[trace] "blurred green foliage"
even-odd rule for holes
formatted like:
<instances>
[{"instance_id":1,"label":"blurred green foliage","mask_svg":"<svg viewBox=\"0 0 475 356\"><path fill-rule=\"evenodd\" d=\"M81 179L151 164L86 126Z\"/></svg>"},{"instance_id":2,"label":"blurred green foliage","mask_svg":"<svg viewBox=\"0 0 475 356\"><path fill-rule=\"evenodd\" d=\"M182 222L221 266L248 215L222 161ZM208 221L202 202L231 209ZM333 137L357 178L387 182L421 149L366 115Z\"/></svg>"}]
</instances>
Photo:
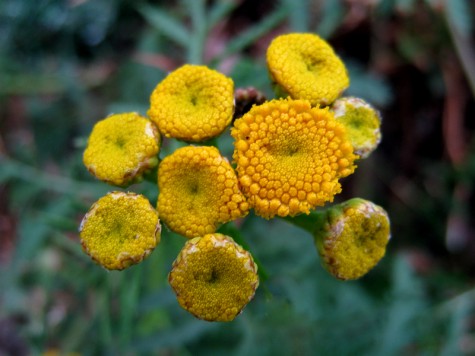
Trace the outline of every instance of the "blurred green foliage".
<instances>
[{"instance_id":1,"label":"blurred green foliage","mask_svg":"<svg viewBox=\"0 0 475 356\"><path fill-rule=\"evenodd\" d=\"M475 178L473 122L462 120L466 142L464 161L454 162L446 152L452 141L445 130L444 107L451 104L446 82L454 65L462 73L460 82L465 99L459 111L465 117L474 116L473 71L474 5L470 0L383 0L374 2L331 0L266 1L186 0L163 2L94 0L34 1L3 0L0 5L0 335L0 354L44 354L48 351L86 355L306 355L323 354L352 355L440 354L451 355L475 353L474 316L474 225L469 219L475 202L472 186ZM348 94L362 97L383 110L383 145L352 177L344 181L343 196L363 196L385 207L391 216L393 237L387 256L374 271L358 282L336 282L321 268L310 235L283 221L268 221L252 216L238 224L227 224L220 229L244 242L266 271L256 297L233 323L222 324L199 321L180 308L167 282L167 274L185 239L164 229L161 243L146 262L122 272L107 272L96 265L82 252L77 235L78 223L93 202L112 188L93 180L82 165L81 154L93 123L112 112L131 111L146 112L151 91L168 71L183 63L205 63L230 75L238 88L252 85L272 96L263 54L268 43L276 33L311 30L330 40L347 64L352 82ZM128 189L145 194L155 205L157 193L155 184L143 183ZM232 153L232 140L227 132L218 141L218 146L229 158ZM181 143L165 140L161 157L173 151ZM459 249L450 249L449 233L459 238Z\"/></svg>"}]
</instances>

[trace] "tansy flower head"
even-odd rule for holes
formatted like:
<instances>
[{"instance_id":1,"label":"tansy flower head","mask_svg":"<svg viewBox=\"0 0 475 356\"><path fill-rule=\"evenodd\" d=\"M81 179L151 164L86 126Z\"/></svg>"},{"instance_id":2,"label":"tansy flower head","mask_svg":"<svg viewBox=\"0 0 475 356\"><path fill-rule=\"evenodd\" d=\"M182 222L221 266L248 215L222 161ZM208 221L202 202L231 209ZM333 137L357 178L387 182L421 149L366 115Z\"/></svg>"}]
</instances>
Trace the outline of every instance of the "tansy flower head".
<instances>
[{"instance_id":1,"label":"tansy flower head","mask_svg":"<svg viewBox=\"0 0 475 356\"><path fill-rule=\"evenodd\" d=\"M348 136L354 148L354 152L361 158L367 158L377 147L381 140L381 130L380 132L381 118L379 112L369 104L360 98L352 97L344 97L336 100L333 104L332 108L335 118L346 127Z\"/></svg>"},{"instance_id":2,"label":"tansy flower head","mask_svg":"<svg viewBox=\"0 0 475 356\"><path fill-rule=\"evenodd\" d=\"M217 148L208 146L204 147L187 146L179 149L163 159L159 166L158 183L160 193L158 200L158 210L161 218L171 230L190 238L214 232L220 224L245 216L248 212L249 206L239 188L236 174L227 160L221 156Z\"/></svg>"},{"instance_id":3,"label":"tansy flower head","mask_svg":"<svg viewBox=\"0 0 475 356\"><path fill-rule=\"evenodd\" d=\"M344 127L335 120L329 109L313 108L307 100L280 99L267 102L259 106L255 106L241 118L235 121L231 134L235 139L234 159L237 164L237 171L244 194L248 197L248 201L257 214L265 218L271 218L275 216L294 216L300 213L308 213L312 209L334 199L334 195L342 191L338 179L352 174L355 168L353 164L355 157L351 143L347 140Z\"/></svg>"},{"instance_id":4,"label":"tansy flower head","mask_svg":"<svg viewBox=\"0 0 475 356\"><path fill-rule=\"evenodd\" d=\"M159 220L157 211L153 208L145 197L134 193L112 192L98 200L84 217L79 228L81 241L84 251L95 261L110 270L121 270L135 264L139 263L149 255L160 241L161 226Z\"/></svg>"},{"instance_id":5,"label":"tansy flower head","mask_svg":"<svg viewBox=\"0 0 475 356\"><path fill-rule=\"evenodd\" d=\"M160 146L160 135L155 125L149 120L136 113L124 113L110 116L96 123L88 140L87 146L83 156L83 161L89 172L99 179L107 183L119 186L125 186L141 180L143 173L157 166L158 162L157 156Z\"/></svg>"},{"instance_id":6,"label":"tansy flower head","mask_svg":"<svg viewBox=\"0 0 475 356\"><path fill-rule=\"evenodd\" d=\"M330 208L326 212L326 216L315 232L315 242L324 267L334 276L339 279L348 280L360 278L373 268L382 258L385 254L386 246L390 238L390 221L385 210L371 202L359 198L355 198Z\"/></svg>"},{"instance_id":7,"label":"tansy flower head","mask_svg":"<svg viewBox=\"0 0 475 356\"><path fill-rule=\"evenodd\" d=\"M312 105L330 105L349 85L349 78L344 64L334 52L331 46L317 35L308 33L295 33L278 36L273 40L267 50L267 65L272 79L280 89L295 99L308 99Z\"/></svg>"},{"instance_id":8,"label":"tansy flower head","mask_svg":"<svg viewBox=\"0 0 475 356\"><path fill-rule=\"evenodd\" d=\"M157 85L151 96L151 104L148 114L165 136L193 142L202 141L219 135L231 122L234 109L234 95L233 91L234 85L231 79L220 73L205 66L189 65L184 65L168 75L162 82Z\"/></svg>"},{"instance_id":9,"label":"tansy flower head","mask_svg":"<svg viewBox=\"0 0 475 356\"><path fill-rule=\"evenodd\" d=\"M210 321L232 321L253 297L259 283L257 268L250 253L234 242L232 238L221 234L215 233L188 240L174 263L168 279L177 296L179 304L186 310L198 318Z\"/></svg>"}]
</instances>

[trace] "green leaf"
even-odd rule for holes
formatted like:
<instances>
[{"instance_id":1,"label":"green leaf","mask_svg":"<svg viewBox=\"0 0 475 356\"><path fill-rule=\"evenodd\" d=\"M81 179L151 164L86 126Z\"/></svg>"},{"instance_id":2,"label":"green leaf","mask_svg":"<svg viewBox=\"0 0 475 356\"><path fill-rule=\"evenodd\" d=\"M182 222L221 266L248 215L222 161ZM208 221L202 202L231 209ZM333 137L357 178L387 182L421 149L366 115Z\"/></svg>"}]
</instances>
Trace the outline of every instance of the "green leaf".
<instances>
[{"instance_id":1,"label":"green leaf","mask_svg":"<svg viewBox=\"0 0 475 356\"><path fill-rule=\"evenodd\" d=\"M285 6L287 7L289 14L289 19L290 25L293 31L300 32L309 32L309 8L310 0L284 0ZM333 4L337 1L332 1Z\"/></svg>"},{"instance_id":2,"label":"green leaf","mask_svg":"<svg viewBox=\"0 0 475 356\"><path fill-rule=\"evenodd\" d=\"M472 30L473 22L471 6L467 0L451 0L445 2L445 10L447 17L448 21L454 26L459 33L466 37L470 36Z\"/></svg>"},{"instance_id":3,"label":"green leaf","mask_svg":"<svg viewBox=\"0 0 475 356\"><path fill-rule=\"evenodd\" d=\"M137 9L144 17L150 25L151 25L163 34L172 40L184 47L188 46L190 38L190 34L188 30L179 22L172 17L170 13L165 12L157 7L146 5L142 5Z\"/></svg>"},{"instance_id":4,"label":"green leaf","mask_svg":"<svg viewBox=\"0 0 475 356\"><path fill-rule=\"evenodd\" d=\"M321 17L321 20L317 27L316 31L321 37L326 38L330 37L332 34L338 27L341 23L344 15L344 8L341 0L325 0L323 6Z\"/></svg>"},{"instance_id":5,"label":"green leaf","mask_svg":"<svg viewBox=\"0 0 475 356\"><path fill-rule=\"evenodd\" d=\"M392 99L392 95L390 87L384 78L375 73L366 71L361 65L355 62L345 61L350 77L350 85L345 94L346 95L354 96L362 98L366 100L373 105L377 107L383 107L389 104Z\"/></svg>"},{"instance_id":6,"label":"green leaf","mask_svg":"<svg viewBox=\"0 0 475 356\"><path fill-rule=\"evenodd\" d=\"M219 62L221 60L244 49L253 43L258 39L276 27L282 22L284 21L287 16L287 8L284 6L280 6L273 12L268 15L265 19L249 28L230 41L224 53L213 59Z\"/></svg>"},{"instance_id":7,"label":"green leaf","mask_svg":"<svg viewBox=\"0 0 475 356\"><path fill-rule=\"evenodd\" d=\"M207 25L209 30L222 20L232 11L238 6L238 2L236 1L222 0L224 1L219 1L215 2L211 9L209 10L208 14Z\"/></svg>"},{"instance_id":8,"label":"green leaf","mask_svg":"<svg viewBox=\"0 0 475 356\"><path fill-rule=\"evenodd\" d=\"M414 0L397 0L396 2L396 6L398 10L404 13L409 13L413 11L414 10L415 2Z\"/></svg>"},{"instance_id":9,"label":"green leaf","mask_svg":"<svg viewBox=\"0 0 475 356\"><path fill-rule=\"evenodd\" d=\"M207 31L205 9L205 4L204 0L183 0L183 5L189 9L189 13L192 21L192 28L191 35L192 37L188 39L188 63L193 64L203 64L203 54L204 50Z\"/></svg>"}]
</instances>

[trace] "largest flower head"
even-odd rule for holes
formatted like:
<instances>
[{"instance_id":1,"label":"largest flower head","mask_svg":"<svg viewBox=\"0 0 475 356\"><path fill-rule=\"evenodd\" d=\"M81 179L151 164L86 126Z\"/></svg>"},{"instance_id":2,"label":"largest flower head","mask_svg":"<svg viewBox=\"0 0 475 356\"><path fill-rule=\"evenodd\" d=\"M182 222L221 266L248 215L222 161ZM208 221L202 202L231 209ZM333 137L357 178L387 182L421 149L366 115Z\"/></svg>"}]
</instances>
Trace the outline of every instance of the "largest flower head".
<instances>
[{"instance_id":1,"label":"largest flower head","mask_svg":"<svg viewBox=\"0 0 475 356\"><path fill-rule=\"evenodd\" d=\"M317 35L306 33L294 33L276 37L271 43L267 51L267 64L272 79L282 91L295 99L307 99L314 105L330 105L349 85L349 78L344 64L334 52L331 46Z\"/></svg>"},{"instance_id":2,"label":"largest flower head","mask_svg":"<svg viewBox=\"0 0 475 356\"><path fill-rule=\"evenodd\" d=\"M239 188L236 174L227 160L221 156L217 148L205 146L205 147L188 146L179 149L163 159L159 166L158 183L160 192L158 200L158 209L160 217L171 230L190 238L214 232L220 224L236 219L247 214L249 206Z\"/></svg>"},{"instance_id":3,"label":"largest flower head","mask_svg":"<svg viewBox=\"0 0 475 356\"><path fill-rule=\"evenodd\" d=\"M338 179L352 174L355 168L353 163L356 157L351 144L347 139L344 127L336 121L333 115L328 109L312 108L308 101L302 100L281 99L268 102L254 107L240 119L236 120L231 133L235 140L234 159L237 163L237 171L242 188L256 214L266 218L271 218L275 216L293 216L300 213L308 213L311 209L333 200L334 195L342 191Z\"/></svg>"},{"instance_id":4,"label":"largest flower head","mask_svg":"<svg viewBox=\"0 0 475 356\"><path fill-rule=\"evenodd\" d=\"M205 66L189 65L184 65L168 75L163 81L158 84L151 96L151 105L147 115L156 123L159 129L165 136L195 142L202 141L219 135L231 122L234 110L234 85L231 79L220 73Z\"/></svg>"}]
</instances>

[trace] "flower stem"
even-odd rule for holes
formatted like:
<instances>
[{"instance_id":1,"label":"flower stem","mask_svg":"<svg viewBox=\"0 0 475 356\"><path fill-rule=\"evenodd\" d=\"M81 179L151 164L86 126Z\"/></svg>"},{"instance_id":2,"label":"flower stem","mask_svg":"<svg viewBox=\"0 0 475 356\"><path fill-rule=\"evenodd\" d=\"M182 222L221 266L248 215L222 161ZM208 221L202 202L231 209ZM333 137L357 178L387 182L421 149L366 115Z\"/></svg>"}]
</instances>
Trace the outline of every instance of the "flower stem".
<instances>
[{"instance_id":1,"label":"flower stem","mask_svg":"<svg viewBox=\"0 0 475 356\"><path fill-rule=\"evenodd\" d=\"M327 209L316 211L312 211L309 215L303 214L298 215L294 217L287 217L281 218L284 220L298 227L299 227L308 232L313 236L316 230L324 223L327 213Z\"/></svg>"}]
</instances>

